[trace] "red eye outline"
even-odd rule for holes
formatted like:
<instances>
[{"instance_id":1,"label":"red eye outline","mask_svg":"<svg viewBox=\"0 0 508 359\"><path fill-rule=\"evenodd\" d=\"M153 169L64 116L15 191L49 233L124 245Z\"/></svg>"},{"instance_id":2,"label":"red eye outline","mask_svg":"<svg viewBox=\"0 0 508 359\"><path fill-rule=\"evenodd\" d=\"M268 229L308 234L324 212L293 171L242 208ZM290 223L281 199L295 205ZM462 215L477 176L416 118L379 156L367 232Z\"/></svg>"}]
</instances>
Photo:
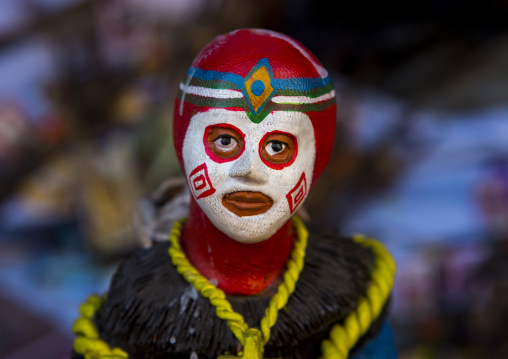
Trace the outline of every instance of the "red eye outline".
<instances>
[{"instance_id":1,"label":"red eye outline","mask_svg":"<svg viewBox=\"0 0 508 359\"><path fill-rule=\"evenodd\" d=\"M218 163L223 163L232 161L236 159L242 155L245 149L245 134L240 130L236 127L230 124L224 123L218 123L220 124L215 124L207 126L204 131L203 140L205 151L210 159ZM239 153L232 157L228 158L223 158L218 156L214 153L210 147L208 139L208 133L214 128L219 128L217 127L226 128L232 130L238 133L242 137L243 145Z\"/></svg>"},{"instance_id":2,"label":"red eye outline","mask_svg":"<svg viewBox=\"0 0 508 359\"><path fill-rule=\"evenodd\" d=\"M296 138L293 134L276 130L271 132L266 133L260 141L259 146L258 152L261 159L267 166L275 170L281 170L293 164L297 156L298 152L298 143ZM288 136L292 138L294 145L294 150L291 157L287 162L283 163L273 163L265 159L262 154L262 150L264 146L266 140L268 136L272 135L275 134L279 134Z\"/></svg>"}]
</instances>

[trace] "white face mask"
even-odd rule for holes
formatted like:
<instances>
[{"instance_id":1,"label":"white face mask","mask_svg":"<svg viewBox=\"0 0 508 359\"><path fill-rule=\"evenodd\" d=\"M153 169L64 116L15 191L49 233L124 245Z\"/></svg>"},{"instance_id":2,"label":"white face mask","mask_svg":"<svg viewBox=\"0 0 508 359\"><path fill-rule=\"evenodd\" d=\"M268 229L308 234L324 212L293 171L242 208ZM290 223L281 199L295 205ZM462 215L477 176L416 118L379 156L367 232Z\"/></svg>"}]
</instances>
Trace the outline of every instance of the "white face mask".
<instances>
[{"instance_id":1,"label":"white face mask","mask_svg":"<svg viewBox=\"0 0 508 359\"><path fill-rule=\"evenodd\" d=\"M315 157L315 140L313 127L309 117L301 112L272 111L260 124L253 123L244 112L221 109L212 109L192 116L183 144L183 160L191 192L202 210L216 227L231 238L243 243L255 243L267 239L277 232L305 200L311 186Z\"/></svg>"}]
</instances>

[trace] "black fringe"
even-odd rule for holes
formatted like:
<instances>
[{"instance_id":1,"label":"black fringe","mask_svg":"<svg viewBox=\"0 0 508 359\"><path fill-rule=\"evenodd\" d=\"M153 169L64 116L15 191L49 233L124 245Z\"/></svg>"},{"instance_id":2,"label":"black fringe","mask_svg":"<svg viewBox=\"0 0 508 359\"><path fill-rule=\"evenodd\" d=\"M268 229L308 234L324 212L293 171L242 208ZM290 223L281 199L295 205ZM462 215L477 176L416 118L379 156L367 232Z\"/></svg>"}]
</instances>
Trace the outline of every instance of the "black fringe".
<instances>
[{"instance_id":1,"label":"black fringe","mask_svg":"<svg viewBox=\"0 0 508 359\"><path fill-rule=\"evenodd\" d=\"M238 342L225 322L215 316L215 308L175 271L167 251L169 243L156 243L152 248L136 252L120 265L112 280L107 301L96 315L95 320L102 338L113 347L118 346L129 353L129 358L136 359L189 358L193 352L200 358L214 358L227 352L237 354ZM328 332L333 325L342 321L348 313L354 310L358 299L367 290L374 257L371 251L332 231L317 231L309 225L310 238L304 268L295 290L286 307L280 311L277 322L272 329L270 340L265 347L265 357L304 359L320 357L320 342L328 336ZM265 310L276 289L275 285L256 296L227 296L235 310L243 315L250 326L258 327ZM384 311L354 349L359 348L370 338L376 335L388 310L386 305ZM81 358L74 354L73 359Z\"/></svg>"}]
</instances>

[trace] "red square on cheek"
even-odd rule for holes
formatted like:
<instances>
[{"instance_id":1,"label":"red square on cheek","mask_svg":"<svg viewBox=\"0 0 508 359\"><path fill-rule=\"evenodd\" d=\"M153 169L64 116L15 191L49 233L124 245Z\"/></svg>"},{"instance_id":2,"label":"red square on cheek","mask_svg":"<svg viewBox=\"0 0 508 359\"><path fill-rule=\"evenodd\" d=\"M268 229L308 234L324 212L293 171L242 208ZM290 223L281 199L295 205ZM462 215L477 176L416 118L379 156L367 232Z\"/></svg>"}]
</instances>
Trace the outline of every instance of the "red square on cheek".
<instances>
[{"instance_id":1,"label":"red square on cheek","mask_svg":"<svg viewBox=\"0 0 508 359\"><path fill-rule=\"evenodd\" d=\"M305 173L303 172L298 182L295 186L286 196L291 212L292 214L295 209L299 206L305 197L307 193L307 187Z\"/></svg>"},{"instance_id":2,"label":"red square on cheek","mask_svg":"<svg viewBox=\"0 0 508 359\"><path fill-rule=\"evenodd\" d=\"M190 187L196 199L204 198L210 196L216 191L213 187L211 182L209 178L206 163L203 163L195 168L190 174L188 178Z\"/></svg>"},{"instance_id":3,"label":"red square on cheek","mask_svg":"<svg viewBox=\"0 0 508 359\"><path fill-rule=\"evenodd\" d=\"M203 174L199 174L197 177L193 178L193 182L194 190L197 191L204 189L207 185L205 178Z\"/></svg>"}]
</instances>

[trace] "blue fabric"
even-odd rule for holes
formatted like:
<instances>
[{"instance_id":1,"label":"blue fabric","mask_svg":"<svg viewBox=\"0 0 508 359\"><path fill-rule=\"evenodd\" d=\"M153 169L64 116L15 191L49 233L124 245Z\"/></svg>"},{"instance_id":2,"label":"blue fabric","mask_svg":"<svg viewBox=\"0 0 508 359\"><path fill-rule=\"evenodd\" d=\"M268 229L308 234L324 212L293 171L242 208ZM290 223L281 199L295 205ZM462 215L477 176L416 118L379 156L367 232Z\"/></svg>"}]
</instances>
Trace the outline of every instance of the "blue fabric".
<instances>
[{"instance_id":1,"label":"blue fabric","mask_svg":"<svg viewBox=\"0 0 508 359\"><path fill-rule=\"evenodd\" d=\"M393 337L393 333L391 328L389 324L385 322L377 336L370 341L363 347L361 351L351 356L351 359L397 359L397 353Z\"/></svg>"}]
</instances>

